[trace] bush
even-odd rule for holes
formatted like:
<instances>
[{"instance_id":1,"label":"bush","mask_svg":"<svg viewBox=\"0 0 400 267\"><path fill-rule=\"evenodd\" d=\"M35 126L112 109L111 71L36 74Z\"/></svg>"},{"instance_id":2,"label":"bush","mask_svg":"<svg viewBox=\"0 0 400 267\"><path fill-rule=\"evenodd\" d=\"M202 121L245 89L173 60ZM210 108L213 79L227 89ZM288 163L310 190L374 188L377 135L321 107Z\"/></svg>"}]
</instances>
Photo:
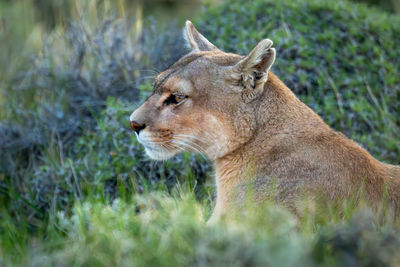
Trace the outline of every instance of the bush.
<instances>
[{"instance_id":1,"label":"bush","mask_svg":"<svg viewBox=\"0 0 400 267\"><path fill-rule=\"evenodd\" d=\"M190 175L187 171L180 171L182 165L173 169L174 161L164 164L172 167L166 169L163 164L155 164L145 160L131 133L125 130L128 123L127 117L137 102L148 94L149 80L153 78L158 71L181 56L185 51L180 32L174 25L162 26L151 18L147 19L140 35L135 32L133 20L128 18L115 18L111 9L102 17L84 16L71 21L66 28L58 28L41 36L44 40L41 50L31 56L29 61L17 72L10 74L1 82L4 98L2 118L0 125L0 201L13 213L19 213L17 220L28 220L32 228L38 228L50 207L54 210L70 208L76 198L85 198L88 187L90 192L108 191L108 197L112 199L119 195L111 189L117 186L117 177L127 177L136 173L135 178L129 178L139 183L137 177L149 177L154 187L161 187L161 183L167 184L170 189L177 173L202 177L209 167L194 163L195 169ZM110 95L124 101L124 107L118 110L118 118L112 118L103 112L116 113L111 99L108 110L106 101ZM194 162L194 156L178 156L174 162ZM115 157L113 153L110 149L117 150L121 153ZM108 165L111 157L116 166ZM144 188L140 187L136 190L142 192ZM143 83L143 91L138 88ZM117 161L126 158L127 162ZM165 182L155 183L161 179ZM130 108L126 108L129 101Z\"/></svg>"},{"instance_id":2,"label":"bush","mask_svg":"<svg viewBox=\"0 0 400 267\"><path fill-rule=\"evenodd\" d=\"M197 266L379 266L398 266L400 259L397 252L400 245L400 231L379 225L372 213L366 210L352 215L348 221L336 220L340 210L315 210L325 221L317 223L317 217L308 216L300 219L295 217L284 208L272 203L266 203L261 207L247 209L246 214L237 214L216 224L206 225L205 220L208 216L207 208L197 201L193 193L175 193L170 196L155 192L142 196L137 196L127 201L119 199L108 205L93 199L76 204L73 209L73 216L69 216L62 212L55 213L46 232L45 242L34 242L25 247L25 257L14 259L13 264L17 263L27 266ZM19 236L22 229L15 229L4 221L0 223L8 233L1 239L3 247L6 242ZM9 260L9 254L5 259Z\"/></svg>"}]
</instances>

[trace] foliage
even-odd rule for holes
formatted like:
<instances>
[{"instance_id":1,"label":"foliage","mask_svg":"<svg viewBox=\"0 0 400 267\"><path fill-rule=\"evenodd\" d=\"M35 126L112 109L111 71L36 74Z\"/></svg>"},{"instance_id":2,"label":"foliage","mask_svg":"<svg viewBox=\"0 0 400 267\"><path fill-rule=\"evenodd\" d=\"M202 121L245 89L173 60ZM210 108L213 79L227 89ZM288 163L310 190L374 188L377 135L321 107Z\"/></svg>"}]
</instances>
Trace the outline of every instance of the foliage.
<instances>
[{"instance_id":1,"label":"foliage","mask_svg":"<svg viewBox=\"0 0 400 267\"><path fill-rule=\"evenodd\" d=\"M116 199L111 205L97 199L89 199L74 205L72 216L67 215L63 212L54 213L46 230L46 236L41 237L42 243L32 240L30 244L22 243L27 241L25 237L29 235L25 228L16 229L7 217L0 224L5 231L0 243L3 249L11 245L19 250L8 249L14 257L7 256L3 264L16 263L26 266L199 266L384 266L397 266L400 262L399 256L397 252L400 245L400 231L389 224L382 226L368 210L357 211L347 219L340 218L340 209L320 209L314 202L304 206L304 212L313 205L314 211L299 219L284 208L270 202L256 208L249 206L245 213L239 213L218 223L206 225L205 221L209 213L205 205L197 201L194 194L184 190L174 191L170 197L163 193L152 193L141 196L137 195L129 200ZM26 257L20 258L21 253Z\"/></svg>"},{"instance_id":2,"label":"foliage","mask_svg":"<svg viewBox=\"0 0 400 267\"><path fill-rule=\"evenodd\" d=\"M149 26L141 30L141 35L136 34L132 19L113 17L112 10L101 15L81 16L70 22L68 27L57 29L49 33L43 34L43 45L18 72L8 74L1 83L3 102L0 126L0 201L9 209L19 222L29 221L29 225L34 229L40 227L42 220L47 220L47 209L70 208L76 198L83 198L93 191L97 192L97 185L109 189L116 186L118 177L128 177L128 173L138 172L138 176L147 178L153 174L155 180L166 179L165 184L172 185L171 178L174 174L172 167L175 163L156 164L145 161L132 135L121 126L127 126L127 118L135 103L148 94L146 82L168 63L175 60L184 52L182 38L174 26L162 27L149 17ZM117 118L104 115L103 112L117 113L110 108L106 110L106 100L111 95L130 102L131 107L120 110ZM196 175L202 180L208 168L205 164L191 173L178 171L182 166L176 167L177 172L185 176ZM194 161L194 156L179 156L175 161L189 163ZM113 153L110 149L120 151L118 156L112 157ZM116 162L116 166L109 166L110 157L112 162ZM144 84L141 91L139 84ZM127 159L123 163L121 157ZM117 197L113 193L111 198ZM95 13L89 10L88 14Z\"/></svg>"}]
</instances>

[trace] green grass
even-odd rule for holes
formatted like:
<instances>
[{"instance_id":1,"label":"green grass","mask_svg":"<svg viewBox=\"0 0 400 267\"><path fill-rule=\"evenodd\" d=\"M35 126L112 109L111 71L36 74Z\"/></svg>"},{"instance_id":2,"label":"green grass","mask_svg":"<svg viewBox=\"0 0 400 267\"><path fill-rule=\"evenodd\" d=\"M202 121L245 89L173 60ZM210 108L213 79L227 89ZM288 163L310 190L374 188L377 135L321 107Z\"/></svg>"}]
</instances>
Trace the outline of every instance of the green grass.
<instances>
[{"instance_id":1,"label":"green grass","mask_svg":"<svg viewBox=\"0 0 400 267\"><path fill-rule=\"evenodd\" d=\"M31 239L29 231L23 227L16 228L11 218L4 218L0 225L4 231L1 241L3 264L20 264L26 266L190 266L338 266L357 264L363 266L397 266L400 262L399 256L397 252L400 245L400 233L398 227L388 223L383 224L377 221L374 215L367 210L354 211L353 207L346 206L340 207L348 214L340 217L338 208L322 208L311 202L304 206L304 211L307 215L299 219L284 208L271 202L257 207L251 206L243 213L235 214L216 224L206 225L209 212L207 203L198 202L193 192L178 187L170 196L164 192L137 195L128 200L117 199L110 205L98 199L87 199L74 205L71 216L61 211L52 214L45 232Z\"/></svg>"},{"instance_id":2,"label":"green grass","mask_svg":"<svg viewBox=\"0 0 400 267\"><path fill-rule=\"evenodd\" d=\"M377 216L348 199L336 204L304 200L300 214L296 216L281 206L268 202L256 208L251 205L245 213L236 214L217 224L205 225L213 206L214 181L211 164L199 156L185 153L165 162L153 162L147 159L127 123L129 114L151 91L151 77L184 52L179 28L163 26L151 19L145 20L142 39L138 37L132 20L121 18L115 8L128 14L128 8L107 4L90 7L86 17L72 16L68 24L59 22L51 31L32 21L25 3L18 2L0 2L0 15L14 21L21 17L20 24L12 24L13 29L0 32L2 44L0 86L0 265L47 266L340 266L400 266L400 234L398 221L389 220L386 214ZM400 19L377 10L341 1L334 3L320 0L302 1L243 0L206 8L196 20L196 27L223 50L245 54L262 38L271 38L275 43L278 55L273 71L286 82L300 98L318 112L330 126L345 133L368 149L377 158L395 164L400 164L400 78L398 71L400 64Z\"/></svg>"}]
</instances>

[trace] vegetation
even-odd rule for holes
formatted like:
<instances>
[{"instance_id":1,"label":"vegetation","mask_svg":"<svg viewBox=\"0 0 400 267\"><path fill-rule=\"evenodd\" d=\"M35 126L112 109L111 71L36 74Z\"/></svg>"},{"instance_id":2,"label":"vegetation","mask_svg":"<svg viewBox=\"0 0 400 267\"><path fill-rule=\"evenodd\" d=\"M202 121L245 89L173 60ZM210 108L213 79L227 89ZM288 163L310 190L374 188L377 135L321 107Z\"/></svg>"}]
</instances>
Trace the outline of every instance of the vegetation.
<instances>
[{"instance_id":1,"label":"vegetation","mask_svg":"<svg viewBox=\"0 0 400 267\"><path fill-rule=\"evenodd\" d=\"M183 154L165 162L153 162L147 159L128 127L127 121L130 113L151 90L151 81L154 75L185 53L179 25L165 26L151 18L146 18L139 32L122 0L115 7L112 1L98 1L91 5L80 4L77 0L68 12L70 18L59 22L52 18L50 29L31 21L28 1L7 1L0 4L0 40L2 44L0 62L0 265L55 266L188 266L311 266L328 265L393 266L400 265L400 235L398 222L376 217L366 209L355 207L351 200L345 200L339 205L304 201L304 210L297 216L271 202L213 225L205 225L213 206L213 182L212 169L206 160L197 155ZM400 18L377 10L343 1L304 0L282 1L263 0L241 1L208 6L198 17L195 24L211 41L223 50L245 54L260 40L267 37L274 41L278 56L272 71L279 75L300 98L320 114L329 125L362 144L376 157L389 163L400 164L400 77L397 72L400 65ZM22 26L10 23L19 20Z\"/></svg>"}]
</instances>

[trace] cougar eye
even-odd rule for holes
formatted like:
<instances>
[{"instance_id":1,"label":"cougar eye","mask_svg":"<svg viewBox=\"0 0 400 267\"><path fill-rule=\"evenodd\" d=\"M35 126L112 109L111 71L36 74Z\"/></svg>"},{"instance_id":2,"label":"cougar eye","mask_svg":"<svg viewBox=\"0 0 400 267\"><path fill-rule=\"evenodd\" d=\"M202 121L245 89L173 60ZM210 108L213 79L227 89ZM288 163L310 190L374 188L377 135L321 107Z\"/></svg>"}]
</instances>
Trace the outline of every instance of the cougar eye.
<instances>
[{"instance_id":1,"label":"cougar eye","mask_svg":"<svg viewBox=\"0 0 400 267\"><path fill-rule=\"evenodd\" d=\"M164 101L164 105L177 104L178 104L183 101L183 100L187 98L187 96L178 94L172 94Z\"/></svg>"}]
</instances>

